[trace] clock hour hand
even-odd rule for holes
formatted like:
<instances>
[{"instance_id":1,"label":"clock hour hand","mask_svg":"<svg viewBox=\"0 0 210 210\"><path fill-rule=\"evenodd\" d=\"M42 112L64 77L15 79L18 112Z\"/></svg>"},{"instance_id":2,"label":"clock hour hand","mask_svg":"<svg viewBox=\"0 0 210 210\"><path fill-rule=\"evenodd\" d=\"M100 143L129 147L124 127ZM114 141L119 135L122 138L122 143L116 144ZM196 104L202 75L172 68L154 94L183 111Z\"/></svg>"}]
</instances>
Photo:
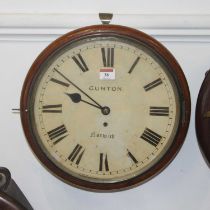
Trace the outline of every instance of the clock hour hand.
<instances>
[{"instance_id":1,"label":"clock hour hand","mask_svg":"<svg viewBox=\"0 0 210 210\"><path fill-rule=\"evenodd\" d=\"M107 115L111 112L110 111L109 107L102 107L91 103L82 99L80 94L79 93L75 93L69 94L71 93L64 93L68 96L69 96L72 101L72 102L76 103L83 102L87 104L97 108L101 110L102 114Z\"/></svg>"},{"instance_id":2,"label":"clock hour hand","mask_svg":"<svg viewBox=\"0 0 210 210\"><path fill-rule=\"evenodd\" d=\"M68 78L66 76L56 69L54 70L67 81L73 86L77 89L87 97L99 107L102 109L103 107L91 97L85 92L81 89L74 83Z\"/></svg>"},{"instance_id":3,"label":"clock hour hand","mask_svg":"<svg viewBox=\"0 0 210 210\"><path fill-rule=\"evenodd\" d=\"M86 101L84 102L83 100L83 102L98 108L101 109L102 114L107 115L110 113L110 108L106 106L103 107L91 97L85 92L74 83L68 78L66 76L56 69L54 70L67 81L73 86L77 89L87 97L93 102L95 103L93 104L92 104ZM77 103L81 101L80 99ZM79 98L78 95L77 97ZM73 98L75 98L74 96ZM80 97L81 99L81 96Z\"/></svg>"},{"instance_id":4,"label":"clock hour hand","mask_svg":"<svg viewBox=\"0 0 210 210\"><path fill-rule=\"evenodd\" d=\"M80 94L78 93L74 93L70 94L68 93L64 93L69 96L72 101L72 102L76 103L83 102L90 105L99 109L101 109L101 107L97 105L90 103L82 99Z\"/></svg>"}]
</instances>

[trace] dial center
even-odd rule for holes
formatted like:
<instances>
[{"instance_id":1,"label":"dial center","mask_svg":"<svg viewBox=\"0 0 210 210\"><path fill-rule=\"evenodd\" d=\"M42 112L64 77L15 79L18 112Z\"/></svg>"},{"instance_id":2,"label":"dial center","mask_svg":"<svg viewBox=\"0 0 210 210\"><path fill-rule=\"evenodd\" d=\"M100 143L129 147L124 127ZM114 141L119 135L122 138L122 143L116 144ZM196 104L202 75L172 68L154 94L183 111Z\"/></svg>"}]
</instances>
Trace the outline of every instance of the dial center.
<instances>
[{"instance_id":1,"label":"dial center","mask_svg":"<svg viewBox=\"0 0 210 210\"><path fill-rule=\"evenodd\" d=\"M105 106L104 108L103 106L101 110L102 114L106 115L110 114L110 110L111 111L109 107Z\"/></svg>"}]
</instances>

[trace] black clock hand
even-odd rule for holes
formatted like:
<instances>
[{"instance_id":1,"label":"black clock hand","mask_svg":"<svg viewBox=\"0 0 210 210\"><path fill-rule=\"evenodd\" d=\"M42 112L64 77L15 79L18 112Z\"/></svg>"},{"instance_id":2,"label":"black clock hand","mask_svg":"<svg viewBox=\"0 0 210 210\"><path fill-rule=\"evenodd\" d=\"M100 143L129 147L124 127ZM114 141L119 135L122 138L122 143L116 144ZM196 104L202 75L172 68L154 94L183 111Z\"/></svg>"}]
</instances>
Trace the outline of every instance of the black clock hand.
<instances>
[{"instance_id":1,"label":"black clock hand","mask_svg":"<svg viewBox=\"0 0 210 210\"><path fill-rule=\"evenodd\" d=\"M55 71L67 81L76 88L82 93L95 103L97 105L99 105L97 106L101 108L99 109L103 109L103 107L91 97L81 89L75 84L71 81L64 75L59 71L56 69L54 69Z\"/></svg>"},{"instance_id":2,"label":"black clock hand","mask_svg":"<svg viewBox=\"0 0 210 210\"><path fill-rule=\"evenodd\" d=\"M102 110L102 108L97 105L90 103L82 99L80 94L78 93L68 94L70 93L64 93L69 96L72 101L72 102L77 103L81 102L80 101L90 105L97 108Z\"/></svg>"}]
</instances>

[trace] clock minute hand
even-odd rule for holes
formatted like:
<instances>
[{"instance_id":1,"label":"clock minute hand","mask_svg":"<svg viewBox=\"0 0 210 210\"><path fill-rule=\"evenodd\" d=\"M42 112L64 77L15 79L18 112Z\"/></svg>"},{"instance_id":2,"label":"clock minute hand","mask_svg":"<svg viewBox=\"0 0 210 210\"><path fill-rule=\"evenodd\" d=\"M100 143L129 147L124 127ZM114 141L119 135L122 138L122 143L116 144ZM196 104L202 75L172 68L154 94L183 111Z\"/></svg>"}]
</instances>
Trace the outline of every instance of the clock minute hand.
<instances>
[{"instance_id":1,"label":"clock minute hand","mask_svg":"<svg viewBox=\"0 0 210 210\"><path fill-rule=\"evenodd\" d=\"M90 103L82 99L80 94L78 93L74 93L70 94L68 93L64 93L68 96L69 96L72 101L72 102L77 103L81 102L80 101L92 106L97 108L101 110L103 109L97 105Z\"/></svg>"}]
</instances>

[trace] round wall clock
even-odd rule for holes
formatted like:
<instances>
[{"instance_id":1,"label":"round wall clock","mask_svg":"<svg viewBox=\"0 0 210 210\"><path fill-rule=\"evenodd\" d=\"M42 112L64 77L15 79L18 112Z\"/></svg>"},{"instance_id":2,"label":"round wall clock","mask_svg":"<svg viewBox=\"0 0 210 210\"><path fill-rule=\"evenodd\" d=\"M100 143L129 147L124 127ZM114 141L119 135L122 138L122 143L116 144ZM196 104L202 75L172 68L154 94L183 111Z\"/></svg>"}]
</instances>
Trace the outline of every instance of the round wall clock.
<instances>
[{"instance_id":1,"label":"round wall clock","mask_svg":"<svg viewBox=\"0 0 210 210\"><path fill-rule=\"evenodd\" d=\"M105 191L110 190L119 190L134 186L151 178L165 168L175 156L183 143L188 127L190 116L190 96L188 86L182 70L170 52L157 41L151 37L141 32L131 28L115 25L96 25L82 28L71 32L59 38L51 44L40 54L31 67L23 85L21 101L21 118L24 131L29 144L35 154L47 169L60 179L70 184L84 189Z\"/></svg>"},{"instance_id":2,"label":"round wall clock","mask_svg":"<svg viewBox=\"0 0 210 210\"><path fill-rule=\"evenodd\" d=\"M196 112L196 130L198 142L202 153L209 167L210 165L210 99L210 73L209 70L206 74L205 78L200 89L200 90L197 101Z\"/></svg>"}]
</instances>

